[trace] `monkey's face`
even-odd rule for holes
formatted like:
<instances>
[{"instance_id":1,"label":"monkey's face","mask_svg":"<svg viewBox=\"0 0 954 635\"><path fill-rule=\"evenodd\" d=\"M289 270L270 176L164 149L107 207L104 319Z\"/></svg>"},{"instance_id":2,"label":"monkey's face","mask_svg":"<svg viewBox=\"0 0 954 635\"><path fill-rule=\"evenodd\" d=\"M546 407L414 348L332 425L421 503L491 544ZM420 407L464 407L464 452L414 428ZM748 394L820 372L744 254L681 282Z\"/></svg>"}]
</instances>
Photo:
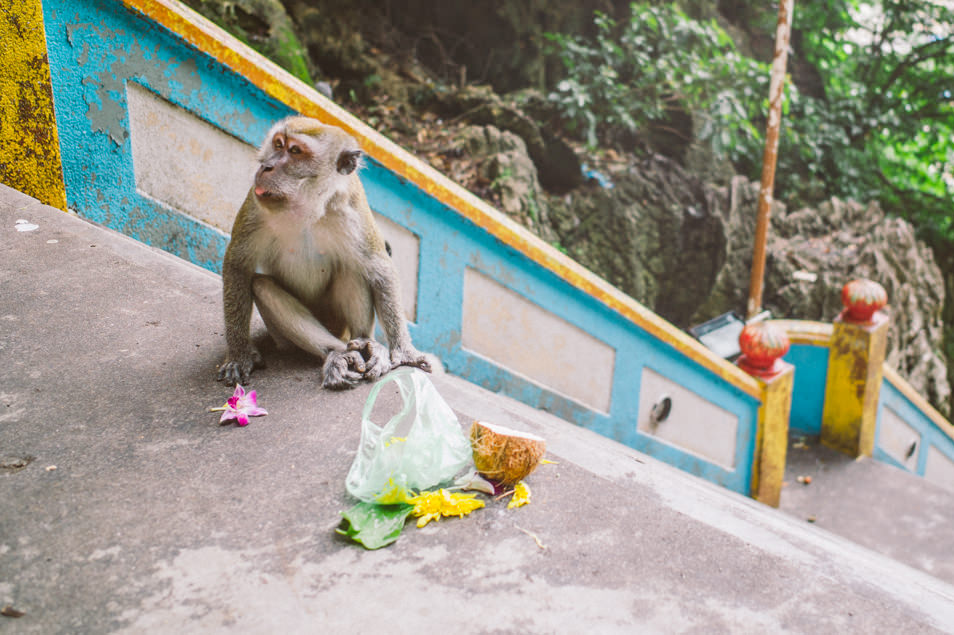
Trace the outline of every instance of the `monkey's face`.
<instances>
[{"instance_id":1,"label":"monkey's face","mask_svg":"<svg viewBox=\"0 0 954 635\"><path fill-rule=\"evenodd\" d=\"M268 205L282 204L299 193L303 180L320 175L321 167L309 138L302 135L290 134L283 130L274 133L263 147L260 156L260 166L255 175L254 192L260 202Z\"/></svg>"},{"instance_id":2,"label":"monkey's face","mask_svg":"<svg viewBox=\"0 0 954 635\"><path fill-rule=\"evenodd\" d=\"M254 192L259 202L267 207L275 208L299 201L304 202L320 191L337 189L347 183L343 179L356 169L361 153L355 140L338 128L322 124L316 120L303 118L290 118L280 122L273 127L259 152L260 166L255 176Z\"/></svg>"}]
</instances>

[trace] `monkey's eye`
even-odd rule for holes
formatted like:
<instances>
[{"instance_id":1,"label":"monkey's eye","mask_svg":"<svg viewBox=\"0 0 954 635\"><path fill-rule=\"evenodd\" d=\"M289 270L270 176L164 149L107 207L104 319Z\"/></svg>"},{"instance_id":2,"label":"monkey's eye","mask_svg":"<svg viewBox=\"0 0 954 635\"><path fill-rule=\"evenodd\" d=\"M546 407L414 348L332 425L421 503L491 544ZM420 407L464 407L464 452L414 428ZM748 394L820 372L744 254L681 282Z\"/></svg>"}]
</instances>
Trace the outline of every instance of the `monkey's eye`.
<instances>
[{"instance_id":1,"label":"monkey's eye","mask_svg":"<svg viewBox=\"0 0 954 635\"><path fill-rule=\"evenodd\" d=\"M294 145L289 147L289 153L296 155L301 154L302 151L300 147L296 145Z\"/></svg>"},{"instance_id":2,"label":"monkey's eye","mask_svg":"<svg viewBox=\"0 0 954 635\"><path fill-rule=\"evenodd\" d=\"M284 145L282 140L280 137L276 137L274 140L273 144L274 148L279 150L282 149Z\"/></svg>"}]
</instances>

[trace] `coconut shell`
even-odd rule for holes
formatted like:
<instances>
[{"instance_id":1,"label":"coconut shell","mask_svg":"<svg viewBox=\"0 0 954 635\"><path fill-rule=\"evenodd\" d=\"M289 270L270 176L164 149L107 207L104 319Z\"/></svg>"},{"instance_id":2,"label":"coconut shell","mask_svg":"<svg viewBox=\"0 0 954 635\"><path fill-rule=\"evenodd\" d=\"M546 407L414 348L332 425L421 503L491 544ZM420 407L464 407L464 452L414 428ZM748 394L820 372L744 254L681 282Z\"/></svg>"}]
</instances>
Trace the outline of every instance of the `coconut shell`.
<instances>
[{"instance_id":1,"label":"coconut shell","mask_svg":"<svg viewBox=\"0 0 954 635\"><path fill-rule=\"evenodd\" d=\"M486 422L475 421L470 428L470 438L475 466L482 476L503 486L514 484L529 475L538 465L545 451L545 440L535 435Z\"/></svg>"}]
</instances>

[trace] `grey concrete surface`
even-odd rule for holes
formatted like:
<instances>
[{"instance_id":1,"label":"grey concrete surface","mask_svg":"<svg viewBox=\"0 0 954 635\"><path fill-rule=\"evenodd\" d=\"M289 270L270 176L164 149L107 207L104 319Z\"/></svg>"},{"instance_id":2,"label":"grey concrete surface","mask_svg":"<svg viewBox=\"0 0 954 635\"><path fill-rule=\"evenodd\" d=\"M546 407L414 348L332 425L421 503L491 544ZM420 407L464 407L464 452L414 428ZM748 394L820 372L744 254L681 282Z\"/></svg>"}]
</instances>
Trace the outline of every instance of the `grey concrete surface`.
<instances>
[{"instance_id":1,"label":"grey concrete surface","mask_svg":"<svg viewBox=\"0 0 954 635\"><path fill-rule=\"evenodd\" d=\"M547 439L550 460L530 477L532 504L512 511L497 501L463 519L448 519L419 530L411 524L396 544L371 553L334 535L340 511L350 506L343 482L358 443L360 414L369 386L342 393L321 392L311 360L269 352L270 366L256 373L253 384L269 413L244 428L221 426L207 408L222 403L231 391L212 380L223 350L218 277L0 187L0 463L0 603L24 612L22 618L0 617L1 633L422 633L602 633L693 632L716 633L898 633L954 631L954 588L941 580L803 521L714 486L568 423L445 375L433 381L465 426L476 417L535 432ZM40 226L33 232L17 232L17 218Z\"/></svg>"},{"instance_id":2,"label":"grey concrete surface","mask_svg":"<svg viewBox=\"0 0 954 635\"><path fill-rule=\"evenodd\" d=\"M954 542L951 538L951 530L954 526L954 493L905 471L867 457L855 459L820 445L817 439L793 437L790 442L780 509L800 519L851 539L859 544L926 572L954 585ZM812 479L808 484L799 481L799 477Z\"/></svg>"}]
</instances>

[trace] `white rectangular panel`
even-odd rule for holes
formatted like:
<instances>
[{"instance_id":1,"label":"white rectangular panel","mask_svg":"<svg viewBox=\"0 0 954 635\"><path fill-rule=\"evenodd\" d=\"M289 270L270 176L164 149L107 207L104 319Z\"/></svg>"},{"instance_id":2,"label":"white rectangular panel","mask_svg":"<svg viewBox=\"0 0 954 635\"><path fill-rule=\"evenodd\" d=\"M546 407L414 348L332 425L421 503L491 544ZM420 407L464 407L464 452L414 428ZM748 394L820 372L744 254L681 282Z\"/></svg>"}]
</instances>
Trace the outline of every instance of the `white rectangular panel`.
<instances>
[{"instance_id":1,"label":"white rectangular panel","mask_svg":"<svg viewBox=\"0 0 954 635\"><path fill-rule=\"evenodd\" d=\"M738 416L716 405L689 389L651 369L644 367L641 377L638 416L638 430L698 456L730 469L735 467ZM659 404L659 411L665 410L664 403L667 398L669 403L667 416L656 424L651 415L654 406Z\"/></svg>"},{"instance_id":2,"label":"white rectangular panel","mask_svg":"<svg viewBox=\"0 0 954 635\"><path fill-rule=\"evenodd\" d=\"M392 258L398 271L402 293L402 302L406 317L412 322L416 322L416 309L419 263L419 237L402 226L379 214L375 213L375 220L385 240L390 244L392 251Z\"/></svg>"},{"instance_id":3,"label":"white rectangular panel","mask_svg":"<svg viewBox=\"0 0 954 635\"><path fill-rule=\"evenodd\" d=\"M170 207L227 233L231 232L233 221L251 186L256 166L255 149L133 82L128 82L126 91L136 187L139 192Z\"/></svg>"},{"instance_id":4,"label":"white rectangular panel","mask_svg":"<svg viewBox=\"0 0 954 635\"><path fill-rule=\"evenodd\" d=\"M914 472L917 465L920 434L908 424L890 407L885 406L882 411L878 441L878 446L908 470Z\"/></svg>"},{"instance_id":5,"label":"white rectangular panel","mask_svg":"<svg viewBox=\"0 0 954 635\"><path fill-rule=\"evenodd\" d=\"M598 411L609 413L615 362L615 349L600 340L481 273L467 267L464 275L462 342L464 348L479 354L556 392Z\"/></svg>"}]
</instances>

